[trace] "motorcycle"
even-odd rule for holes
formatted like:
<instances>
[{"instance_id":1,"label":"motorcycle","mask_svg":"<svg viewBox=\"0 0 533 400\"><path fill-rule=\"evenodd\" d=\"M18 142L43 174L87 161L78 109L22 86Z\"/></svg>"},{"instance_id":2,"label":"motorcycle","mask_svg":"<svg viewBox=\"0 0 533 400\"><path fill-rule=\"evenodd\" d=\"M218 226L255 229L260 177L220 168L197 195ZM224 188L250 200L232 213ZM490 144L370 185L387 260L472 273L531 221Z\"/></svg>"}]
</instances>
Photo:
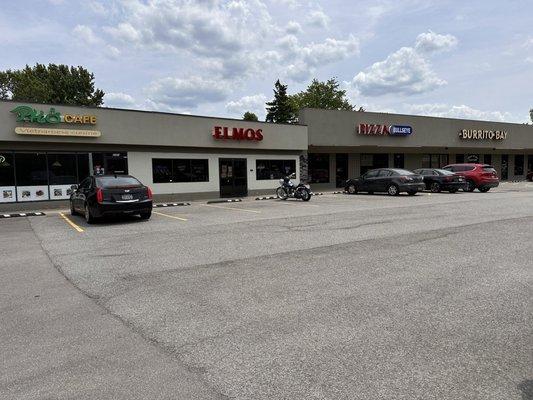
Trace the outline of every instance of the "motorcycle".
<instances>
[{"instance_id":1,"label":"motorcycle","mask_svg":"<svg viewBox=\"0 0 533 400\"><path fill-rule=\"evenodd\" d=\"M277 188L276 193L277 197L283 200L285 200L290 197L298 199L302 199L304 201L309 201L312 195L309 186L302 183L299 183L296 187L290 178L296 178L294 173L279 180L280 185L281 186Z\"/></svg>"}]
</instances>

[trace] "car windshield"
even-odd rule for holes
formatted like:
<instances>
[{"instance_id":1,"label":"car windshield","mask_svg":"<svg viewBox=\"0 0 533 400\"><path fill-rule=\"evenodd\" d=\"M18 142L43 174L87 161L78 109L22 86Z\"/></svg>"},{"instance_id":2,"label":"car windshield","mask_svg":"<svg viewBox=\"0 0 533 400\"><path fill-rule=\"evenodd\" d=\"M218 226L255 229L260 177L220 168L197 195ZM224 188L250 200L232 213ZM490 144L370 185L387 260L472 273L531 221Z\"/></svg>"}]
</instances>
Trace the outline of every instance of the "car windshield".
<instances>
[{"instance_id":1,"label":"car windshield","mask_svg":"<svg viewBox=\"0 0 533 400\"><path fill-rule=\"evenodd\" d=\"M97 186L103 188L116 188L125 187L140 186L142 185L137 179L130 176L103 176L101 177L97 177L96 180Z\"/></svg>"},{"instance_id":2,"label":"car windshield","mask_svg":"<svg viewBox=\"0 0 533 400\"><path fill-rule=\"evenodd\" d=\"M415 174L411 171L402 169L396 169L393 171L397 174L402 175L413 175Z\"/></svg>"},{"instance_id":3,"label":"car windshield","mask_svg":"<svg viewBox=\"0 0 533 400\"><path fill-rule=\"evenodd\" d=\"M437 172L441 175L446 175L446 176L450 175L454 175L454 173L448 170L442 169L436 169Z\"/></svg>"}]
</instances>

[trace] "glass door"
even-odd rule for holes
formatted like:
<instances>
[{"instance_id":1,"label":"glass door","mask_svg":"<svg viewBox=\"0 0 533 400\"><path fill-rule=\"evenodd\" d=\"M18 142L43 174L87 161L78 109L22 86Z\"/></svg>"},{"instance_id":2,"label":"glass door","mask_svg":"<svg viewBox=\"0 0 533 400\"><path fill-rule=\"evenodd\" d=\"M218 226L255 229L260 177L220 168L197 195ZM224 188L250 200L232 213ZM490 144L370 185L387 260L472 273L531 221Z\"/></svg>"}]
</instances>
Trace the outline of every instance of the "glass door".
<instances>
[{"instance_id":1,"label":"glass door","mask_svg":"<svg viewBox=\"0 0 533 400\"><path fill-rule=\"evenodd\" d=\"M219 159L220 190L220 196L222 197L247 196L247 164L246 159Z\"/></svg>"}]
</instances>

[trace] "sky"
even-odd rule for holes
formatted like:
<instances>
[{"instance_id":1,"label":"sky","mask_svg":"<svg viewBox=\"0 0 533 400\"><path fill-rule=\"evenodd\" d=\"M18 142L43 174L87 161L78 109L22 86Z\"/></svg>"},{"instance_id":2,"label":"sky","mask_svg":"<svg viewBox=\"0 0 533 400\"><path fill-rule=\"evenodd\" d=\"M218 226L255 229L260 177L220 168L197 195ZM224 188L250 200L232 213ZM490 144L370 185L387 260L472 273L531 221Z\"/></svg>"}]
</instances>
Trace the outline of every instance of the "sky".
<instances>
[{"instance_id":1,"label":"sky","mask_svg":"<svg viewBox=\"0 0 533 400\"><path fill-rule=\"evenodd\" d=\"M533 12L531 0L506 1L398 0L327 1L311 0L37 0L0 0L0 70L21 68L34 63L80 65L94 73L96 86L106 93L104 106L237 118L250 110L264 120L266 101L272 100L274 82L278 79L288 86L289 94L304 90L314 78L325 80L335 77L346 91L350 102L370 111L524 123L529 121L529 111L533 106Z\"/></svg>"}]
</instances>

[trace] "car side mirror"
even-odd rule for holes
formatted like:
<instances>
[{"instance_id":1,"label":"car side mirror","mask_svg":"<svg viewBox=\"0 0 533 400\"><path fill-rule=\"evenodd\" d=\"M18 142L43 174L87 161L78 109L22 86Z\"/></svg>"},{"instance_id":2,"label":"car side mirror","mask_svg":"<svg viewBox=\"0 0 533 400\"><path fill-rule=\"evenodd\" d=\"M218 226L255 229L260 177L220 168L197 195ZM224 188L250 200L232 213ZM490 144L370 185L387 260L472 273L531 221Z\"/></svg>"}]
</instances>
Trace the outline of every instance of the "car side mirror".
<instances>
[{"instance_id":1,"label":"car side mirror","mask_svg":"<svg viewBox=\"0 0 533 400\"><path fill-rule=\"evenodd\" d=\"M77 191L78 189L78 185L76 184L72 185L70 186L72 187L70 187L73 192Z\"/></svg>"}]
</instances>

